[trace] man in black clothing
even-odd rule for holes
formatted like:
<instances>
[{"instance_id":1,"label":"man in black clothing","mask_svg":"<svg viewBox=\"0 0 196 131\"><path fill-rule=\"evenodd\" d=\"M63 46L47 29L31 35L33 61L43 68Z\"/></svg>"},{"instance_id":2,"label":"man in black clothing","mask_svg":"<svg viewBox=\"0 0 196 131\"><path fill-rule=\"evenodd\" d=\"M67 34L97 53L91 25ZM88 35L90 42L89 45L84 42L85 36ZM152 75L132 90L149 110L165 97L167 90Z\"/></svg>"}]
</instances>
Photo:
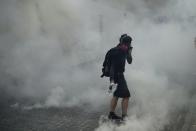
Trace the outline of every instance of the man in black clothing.
<instances>
[{"instance_id":1,"label":"man in black clothing","mask_svg":"<svg viewBox=\"0 0 196 131\"><path fill-rule=\"evenodd\" d=\"M110 50L110 57L111 65L109 73L110 81L110 85L109 89L112 89L116 84L117 86L117 87L113 95L113 97L111 101L110 110L110 112L108 116L109 119L124 119L127 115L128 103L130 95L129 89L128 89L126 81L124 77L125 65L126 59L129 64L133 63L132 62L132 55L131 57L132 48L131 44L132 38L126 34L122 34L120 38L120 43L115 47L111 49ZM120 117L115 114L115 110L118 100L118 98L122 98L122 104L121 102L122 108L122 117Z\"/></svg>"}]
</instances>

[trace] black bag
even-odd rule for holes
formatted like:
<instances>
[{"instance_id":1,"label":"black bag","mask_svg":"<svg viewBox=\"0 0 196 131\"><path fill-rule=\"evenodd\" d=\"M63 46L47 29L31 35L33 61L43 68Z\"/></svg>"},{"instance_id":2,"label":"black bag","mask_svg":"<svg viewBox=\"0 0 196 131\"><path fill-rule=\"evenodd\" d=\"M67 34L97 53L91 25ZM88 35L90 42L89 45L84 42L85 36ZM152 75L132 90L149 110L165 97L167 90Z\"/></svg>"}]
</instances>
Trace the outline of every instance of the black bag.
<instances>
[{"instance_id":1,"label":"black bag","mask_svg":"<svg viewBox=\"0 0 196 131\"><path fill-rule=\"evenodd\" d=\"M105 59L103 63L102 73L101 77L105 77L103 76L108 77L110 76L111 60L111 50L109 50L106 54Z\"/></svg>"}]
</instances>

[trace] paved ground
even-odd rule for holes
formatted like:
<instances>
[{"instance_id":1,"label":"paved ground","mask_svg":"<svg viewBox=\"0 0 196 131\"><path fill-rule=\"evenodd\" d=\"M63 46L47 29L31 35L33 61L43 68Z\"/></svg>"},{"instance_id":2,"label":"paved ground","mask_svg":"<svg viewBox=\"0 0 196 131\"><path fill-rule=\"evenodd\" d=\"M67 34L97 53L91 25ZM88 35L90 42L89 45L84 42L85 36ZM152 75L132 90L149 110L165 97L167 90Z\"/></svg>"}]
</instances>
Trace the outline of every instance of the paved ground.
<instances>
[{"instance_id":1,"label":"paved ground","mask_svg":"<svg viewBox=\"0 0 196 131\"><path fill-rule=\"evenodd\" d=\"M10 107L2 106L1 104L0 115L0 131L93 131L98 125L99 118L103 113L102 112L92 111L86 111L82 109L76 108L49 108L29 109L25 109L18 107ZM173 119L169 126L168 124L163 131L196 131L196 114L190 112L188 108L172 114L171 114Z\"/></svg>"},{"instance_id":2,"label":"paved ground","mask_svg":"<svg viewBox=\"0 0 196 131\"><path fill-rule=\"evenodd\" d=\"M69 131L67 130L74 131L91 131L95 129L98 125L98 121L99 119L100 113L96 113L94 112L93 114L77 108L73 109L74 108L49 108L26 110L18 108L1 108L0 117L0 130L3 131Z\"/></svg>"},{"instance_id":3,"label":"paved ground","mask_svg":"<svg viewBox=\"0 0 196 131\"><path fill-rule=\"evenodd\" d=\"M26 108L26 109L22 106L15 104L14 100L9 99L2 97L2 91L0 94L0 131L93 131L97 126L98 128L98 123L100 116L104 114L107 110L105 109L97 111L93 111L88 108L89 107L83 108L79 107L71 108L40 108L30 109ZM171 116L171 123L165 127L162 131L196 131L196 106L195 101L193 101L186 107L184 109L180 109L175 111L170 114Z\"/></svg>"},{"instance_id":4,"label":"paved ground","mask_svg":"<svg viewBox=\"0 0 196 131\"><path fill-rule=\"evenodd\" d=\"M196 131L196 110L195 110L196 108L191 107L187 107L187 108L179 110L180 111L171 113L171 123L165 127L164 131ZM190 111L191 109L195 109L191 111Z\"/></svg>"}]
</instances>

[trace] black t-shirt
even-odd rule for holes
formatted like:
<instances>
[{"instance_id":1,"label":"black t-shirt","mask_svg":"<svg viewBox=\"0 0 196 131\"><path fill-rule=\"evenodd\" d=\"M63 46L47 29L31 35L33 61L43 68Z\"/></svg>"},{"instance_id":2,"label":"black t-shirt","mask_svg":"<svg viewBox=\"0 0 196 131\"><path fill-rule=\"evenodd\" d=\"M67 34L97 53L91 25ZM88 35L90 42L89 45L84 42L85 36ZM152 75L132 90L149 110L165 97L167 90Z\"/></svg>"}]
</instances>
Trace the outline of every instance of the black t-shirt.
<instances>
[{"instance_id":1,"label":"black t-shirt","mask_svg":"<svg viewBox=\"0 0 196 131\"><path fill-rule=\"evenodd\" d=\"M111 51L111 66L115 73L115 74L118 73L122 73L125 71L125 67L126 55L128 54L119 48L117 47L114 48L112 48Z\"/></svg>"},{"instance_id":2,"label":"black t-shirt","mask_svg":"<svg viewBox=\"0 0 196 131\"><path fill-rule=\"evenodd\" d=\"M111 58L110 56L111 61L110 76L110 80L113 79L114 81L115 76L116 78L118 74L122 74L125 70L125 66L126 60L127 58L127 60L130 65L132 61L132 57L131 54L127 53L130 51L128 49L128 52L126 52L124 51L117 46L118 47L115 47L111 49L110 48Z\"/></svg>"}]
</instances>

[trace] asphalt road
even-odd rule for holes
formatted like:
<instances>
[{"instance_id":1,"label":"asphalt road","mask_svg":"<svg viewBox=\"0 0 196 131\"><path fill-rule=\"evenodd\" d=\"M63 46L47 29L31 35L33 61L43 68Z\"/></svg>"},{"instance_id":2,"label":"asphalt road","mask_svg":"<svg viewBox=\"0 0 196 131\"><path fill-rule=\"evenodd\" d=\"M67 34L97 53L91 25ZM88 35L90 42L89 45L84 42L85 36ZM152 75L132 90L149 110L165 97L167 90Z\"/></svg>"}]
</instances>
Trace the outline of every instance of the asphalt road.
<instances>
[{"instance_id":1,"label":"asphalt road","mask_svg":"<svg viewBox=\"0 0 196 131\"><path fill-rule=\"evenodd\" d=\"M1 107L0 118L0 131L69 131L91 131L95 129L98 125L98 121L101 114L100 112L89 112L82 109L76 108L78 107L72 108L49 108L29 109L24 109L16 107L3 107L2 109Z\"/></svg>"}]
</instances>

